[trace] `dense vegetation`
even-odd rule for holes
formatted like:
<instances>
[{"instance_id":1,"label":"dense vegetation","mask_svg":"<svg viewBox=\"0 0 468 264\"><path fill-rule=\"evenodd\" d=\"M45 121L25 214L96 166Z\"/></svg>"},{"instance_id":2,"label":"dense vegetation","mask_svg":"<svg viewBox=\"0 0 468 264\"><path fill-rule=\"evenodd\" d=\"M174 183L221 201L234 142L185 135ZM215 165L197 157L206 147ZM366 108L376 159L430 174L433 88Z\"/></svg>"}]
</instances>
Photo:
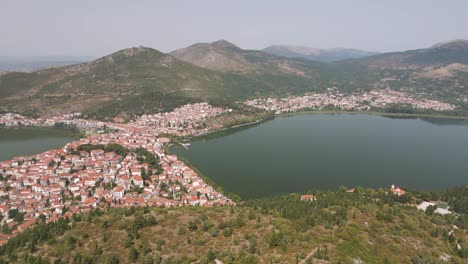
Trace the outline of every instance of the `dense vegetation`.
<instances>
[{"instance_id":1,"label":"dense vegetation","mask_svg":"<svg viewBox=\"0 0 468 264\"><path fill-rule=\"evenodd\" d=\"M403 196L396 196L385 191L359 188L353 193L346 192L346 187L333 192L315 192L316 201L300 201L300 194L246 201L239 206L207 208L196 207L174 208L140 208L97 210L49 224L39 221L36 226L18 235L0 248L0 254L2 262L25 263L214 263L215 258L226 263L320 263L323 259L335 263L351 263L362 260L366 263L437 263L441 258L448 258L451 263L464 263L468 256L467 229L453 227L458 221L455 215L442 216L431 212L418 211L412 204L419 199L432 197L447 200L460 215L466 215L467 187L462 187L439 193L416 193Z\"/></svg>"}]
</instances>

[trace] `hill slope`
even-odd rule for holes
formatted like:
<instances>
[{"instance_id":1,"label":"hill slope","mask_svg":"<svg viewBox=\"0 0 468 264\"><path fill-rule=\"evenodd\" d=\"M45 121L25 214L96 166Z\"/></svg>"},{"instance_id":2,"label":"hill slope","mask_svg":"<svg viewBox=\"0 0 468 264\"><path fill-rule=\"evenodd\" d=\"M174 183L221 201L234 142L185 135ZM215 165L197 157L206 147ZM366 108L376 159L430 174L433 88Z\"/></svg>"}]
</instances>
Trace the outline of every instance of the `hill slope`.
<instances>
[{"instance_id":1,"label":"hill slope","mask_svg":"<svg viewBox=\"0 0 468 264\"><path fill-rule=\"evenodd\" d=\"M220 97L230 93L223 90L222 77L218 74L189 64L150 48L139 47L123 50L104 57L92 62L69 66L38 71L31 73L9 73L0 77L0 93L2 105L7 105L18 111L35 110L40 113L55 114L72 111L93 111L118 102L123 105L145 98L150 105L145 107L154 110L163 110L164 104L171 105L171 101L177 101L177 98L181 98L185 101L193 99L199 100L209 98ZM27 105L21 104L28 101ZM145 105L139 102L140 106Z\"/></svg>"},{"instance_id":2,"label":"hill slope","mask_svg":"<svg viewBox=\"0 0 468 264\"><path fill-rule=\"evenodd\" d=\"M332 63L336 70L342 72L347 72L358 78L366 77L365 81L368 86L375 88L387 88L404 91L414 94L429 97L433 97L455 103L467 104L468 100L468 41L454 41L440 44L424 49L387 53L367 57L359 59L346 60Z\"/></svg>"},{"instance_id":3,"label":"hill slope","mask_svg":"<svg viewBox=\"0 0 468 264\"><path fill-rule=\"evenodd\" d=\"M0 247L0 261L11 263L111 263L214 263L215 258L225 263L357 263L361 260L365 263L438 263L442 258L454 263L463 263L468 254L467 247L466 218L455 219L451 216L446 217L428 212L417 211L414 207L405 205L412 200L411 196L397 197L380 190L361 190L356 193L348 193L343 190L335 192L316 192L317 200L312 202L300 201L300 195L295 194L279 197L248 201L238 207L145 208L111 209L106 212L99 210L82 215L76 215L70 220L61 220L56 223L45 224L41 223ZM458 188L456 196L444 194L452 206L461 213L465 213L466 188ZM460 228L454 229L453 224L457 224Z\"/></svg>"},{"instance_id":4,"label":"hill slope","mask_svg":"<svg viewBox=\"0 0 468 264\"><path fill-rule=\"evenodd\" d=\"M378 54L377 52L373 52L353 49L340 48L326 49L320 49L300 46L282 45L273 45L263 49L264 52L280 56L288 57L293 58L301 58L311 60L313 61L330 62L348 59L362 58L365 57Z\"/></svg>"}]
</instances>

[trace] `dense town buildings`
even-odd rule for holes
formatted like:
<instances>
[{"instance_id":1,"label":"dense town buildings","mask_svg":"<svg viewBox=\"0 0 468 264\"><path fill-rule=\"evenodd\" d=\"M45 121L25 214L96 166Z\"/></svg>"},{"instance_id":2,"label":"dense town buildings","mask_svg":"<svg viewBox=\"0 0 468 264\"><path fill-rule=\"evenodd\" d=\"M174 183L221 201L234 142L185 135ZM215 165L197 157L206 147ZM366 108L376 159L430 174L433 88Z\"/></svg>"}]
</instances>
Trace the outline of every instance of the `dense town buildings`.
<instances>
[{"instance_id":1,"label":"dense town buildings","mask_svg":"<svg viewBox=\"0 0 468 264\"><path fill-rule=\"evenodd\" d=\"M313 93L302 96L282 98L282 99L269 98L265 99L255 99L244 102L250 106L271 111L275 111L276 114L300 111L304 109L314 109L321 110L327 107L331 107L344 110L369 110L373 108L384 108L389 106L398 104L403 105L407 105L416 109L440 111L450 111L455 109L455 106L450 104L433 100L421 99L414 99L407 94L402 92L387 89L383 90L375 90L357 95L346 95L330 87L325 93Z\"/></svg>"},{"instance_id":2,"label":"dense town buildings","mask_svg":"<svg viewBox=\"0 0 468 264\"><path fill-rule=\"evenodd\" d=\"M33 119L13 114L7 114L0 117L0 122L7 126L27 125L32 126L49 126L57 123L72 124L82 129L94 128L98 129L111 128L118 131L113 133L99 133L67 144L63 147L35 155L14 158L10 160L0 162L0 194L1 198L0 211L3 217L4 232L0 236L0 243L35 223L36 219L41 217L48 221L54 221L61 217L67 217L100 206L126 207L139 206L208 206L233 204L233 202L210 186L193 170L175 156L164 153L164 145L170 142L170 138L158 135L163 133L180 136L195 136L208 131L202 121L232 110L213 107L205 103L182 106L169 113L150 115L144 115L136 120L127 124L115 124L89 120L79 119L79 113L50 119ZM113 151L106 152L100 148L89 151L77 151L79 147L86 144L101 145L117 144L129 150L144 149L159 159L158 169L153 169L134 152L122 156Z\"/></svg>"}]
</instances>

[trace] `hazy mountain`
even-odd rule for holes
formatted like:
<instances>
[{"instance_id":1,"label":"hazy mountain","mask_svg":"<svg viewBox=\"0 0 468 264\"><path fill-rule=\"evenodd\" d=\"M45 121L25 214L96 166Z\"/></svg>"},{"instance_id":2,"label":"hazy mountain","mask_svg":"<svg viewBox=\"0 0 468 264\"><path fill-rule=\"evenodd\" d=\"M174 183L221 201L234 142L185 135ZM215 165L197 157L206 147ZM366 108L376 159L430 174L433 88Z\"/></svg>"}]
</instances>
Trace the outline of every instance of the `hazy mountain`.
<instances>
[{"instance_id":1,"label":"hazy mountain","mask_svg":"<svg viewBox=\"0 0 468 264\"><path fill-rule=\"evenodd\" d=\"M161 110L182 98L195 98L199 99L205 98L207 94L213 97L217 94L224 94L220 84L221 77L217 74L184 62L153 49L140 47L122 50L94 61L75 65L42 70L30 73L10 73L0 76L0 105L6 105L21 111L30 110L36 110L41 113L53 114L74 111L90 111L104 108L112 104L116 108L108 111L119 111L117 107L122 107L122 111L133 110L141 108L152 108L156 111ZM146 100L152 104L145 106L140 99ZM21 104L25 100L29 104Z\"/></svg>"},{"instance_id":2,"label":"hazy mountain","mask_svg":"<svg viewBox=\"0 0 468 264\"><path fill-rule=\"evenodd\" d=\"M26 72L38 70L53 67L70 65L90 61L96 59L95 57L87 56L0 56L0 71L15 71Z\"/></svg>"},{"instance_id":3,"label":"hazy mountain","mask_svg":"<svg viewBox=\"0 0 468 264\"><path fill-rule=\"evenodd\" d=\"M455 63L468 64L468 40L457 40L438 44L437 44L428 48L400 52L384 53L377 55L364 58L358 61L362 64L366 64L370 67L380 67L384 68L395 67L401 67L411 65L418 67L425 66L431 67L445 65Z\"/></svg>"},{"instance_id":4,"label":"hazy mountain","mask_svg":"<svg viewBox=\"0 0 468 264\"><path fill-rule=\"evenodd\" d=\"M346 71L357 77L367 76L368 86L373 87L401 90L424 96L434 97L455 102L468 102L468 41L464 40L457 40L435 45L429 48L399 52L385 53L358 59L354 59L332 63L342 72Z\"/></svg>"},{"instance_id":5,"label":"hazy mountain","mask_svg":"<svg viewBox=\"0 0 468 264\"><path fill-rule=\"evenodd\" d=\"M379 54L376 52L365 51L353 49L340 48L326 49L320 49L301 46L283 45L274 45L261 50L268 53L291 58L302 58L314 61L330 62L348 59L360 58L364 57Z\"/></svg>"},{"instance_id":6,"label":"hazy mountain","mask_svg":"<svg viewBox=\"0 0 468 264\"><path fill-rule=\"evenodd\" d=\"M223 42L216 42L217 49L227 53L231 49L233 53L224 55L227 60L239 53L239 59L243 64L236 62L236 68L228 73L227 67L222 71L215 71L196 66L150 48L138 47L123 50L91 62L62 67L53 68L27 73L12 72L0 76L0 105L11 110L51 115L67 112L80 111L103 117L114 116L125 113L136 114L161 111L192 101L207 100L216 100L225 102L248 98L275 94L300 93L319 87L315 82L319 75L313 68L304 63L291 61L257 51L245 51ZM259 54L258 58L253 54ZM248 70L244 70L247 64Z\"/></svg>"},{"instance_id":7,"label":"hazy mountain","mask_svg":"<svg viewBox=\"0 0 468 264\"><path fill-rule=\"evenodd\" d=\"M231 43L224 40L220 40L212 43L200 43L181 49L169 53L175 57L203 68L217 71L242 74L290 74L313 78L315 74L314 69L308 64L301 61L281 57L260 51L256 50L244 50Z\"/></svg>"},{"instance_id":8,"label":"hazy mountain","mask_svg":"<svg viewBox=\"0 0 468 264\"><path fill-rule=\"evenodd\" d=\"M122 50L94 61L69 66L50 68L29 73L19 72L0 73L0 107L7 110L48 115L77 111L81 111L97 117L107 117L163 111L185 103L202 100L220 103L226 103L258 97L299 95L308 92L320 92L329 87L336 87L344 92L363 91L378 88L387 88L404 91L423 97L431 97L462 105L468 102L468 41L454 41L437 45L424 49L380 54L363 58L326 63L278 56L260 51L242 49L226 41L218 41L211 43L201 43L166 54L150 48L141 47Z\"/></svg>"}]
</instances>

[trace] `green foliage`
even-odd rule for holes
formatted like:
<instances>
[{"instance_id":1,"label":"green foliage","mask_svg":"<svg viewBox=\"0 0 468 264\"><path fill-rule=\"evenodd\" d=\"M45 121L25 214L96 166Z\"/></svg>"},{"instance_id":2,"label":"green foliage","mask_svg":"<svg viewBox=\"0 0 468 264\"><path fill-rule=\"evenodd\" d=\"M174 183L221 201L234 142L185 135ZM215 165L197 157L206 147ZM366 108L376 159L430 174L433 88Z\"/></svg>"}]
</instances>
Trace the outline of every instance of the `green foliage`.
<instances>
[{"instance_id":1,"label":"green foliage","mask_svg":"<svg viewBox=\"0 0 468 264\"><path fill-rule=\"evenodd\" d=\"M191 220L188 224L188 229L191 231L196 231L198 228L198 226L192 221Z\"/></svg>"},{"instance_id":2,"label":"green foliage","mask_svg":"<svg viewBox=\"0 0 468 264\"><path fill-rule=\"evenodd\" d=\"M302 260L309 264L314 259L327 260L331 263L349 263L358 256L366 263L405 263L414 259L415 263L436 262L439 256L446 253L451 255L454 263L462 263L467 254L466 233L463 227L449 233L458 219L454 216L428 215L400 201L400 197L380 191L357 188L357 193L348 193L342 190L315 192L316 201L300 201L300 195L296 194L246 201L235 207L200 207L154 208L147 207L111 208L107 211L97 210L47 224L42 221L14 237L0 247L0 259L8 263L29 263L30 259L36 261L41 258L44 263L60 259L64 263L111 263L126 262L149 263L206 263L216 258L226 263L292 263ZM437 195L448 200L453 200L449 192L442 192ZM416 248L408 246L409 241L421 241ZM411 203L422 197L423 193L415 193ZM462 197L461 193L456 192L455 197ZM314 250L313 256L305 260ZM351 211L354 217L347 217Z\"/></svg>"},{"instance_id":3,"label":"green foliage","mask_svg":"<svg viewBox=\"0 0 468 264\"><path fill-rule=\"evenodd\" d=\"M138 156L137 158L142 164L143 162L148 163L149 168L154 169L155 169L157 174L161 173L163 171L162 168L159 163L159 159L146 149L142 148L138 148L134 150L136 151L135 152ZM147 175L148 177L150 176L148 175Z\"/></svg>"},{"instance_id":4,"label":"green foliage","mask_svg":"<svg viewBox=\"0 0 468 264\"><path fill-rule=\"evenodd\" d=\"M182 227L179 227L177 234L180 235L185 235L186 233L186 229Z\"/></svg>"},{"instance_id":5,"label":"green foliage","mask_svg":"<svg viewBox=\"0 0 468 264\"><path fill-rule=\"evenodd\" d=\"M326 246L320 246L320 244L317 248L317 249L314 254L314 258L319 259L325 260L329 260L328 251L328 247Z\"/></svg>"},{"instance_id":6,"label":"green foliage","mask_svg":"<svg viewBox=\"0 0 468 264\"><path fill-rule=\"evenodd\" d=\"M426 209L426 211L425 211L428 215L432 215L435 211L437 208L437 206L435 205L429 205Z\"/></svg>"},{"instance_id":7,"label":"green foliage","mask_svg":"<svg viewBox=\"0 0 468 264\"><path fill-rule=\"evenodd\" d=\"M12 218L14 222L21 223L24 221L24 213L21 213L17 210L19 209L12 209L8 211L8 216L11 220Z\"/></svg>"},{"instance_id":8,"label":"green foliage","mask_svg":"<svg viewBox=\"0 0 468 264\"><path fill-rule=\"evenodd\" d=\"M132 262L136 262L138 259L139 254L137 250L136 251L135 247L131 246L129 249L129 260Z\"/></svg>"},{"instance_id":9,"label":"green foliage","mask_svg":"<svg viewBox=\"0 0 468 264\"><path fill-rule=\"evenodd\" d=\"M11 234L11 231L9 227L8 228L8 224L4 223L2 226L2 233L5 234Z\"/></svg>"}]
</instances>

